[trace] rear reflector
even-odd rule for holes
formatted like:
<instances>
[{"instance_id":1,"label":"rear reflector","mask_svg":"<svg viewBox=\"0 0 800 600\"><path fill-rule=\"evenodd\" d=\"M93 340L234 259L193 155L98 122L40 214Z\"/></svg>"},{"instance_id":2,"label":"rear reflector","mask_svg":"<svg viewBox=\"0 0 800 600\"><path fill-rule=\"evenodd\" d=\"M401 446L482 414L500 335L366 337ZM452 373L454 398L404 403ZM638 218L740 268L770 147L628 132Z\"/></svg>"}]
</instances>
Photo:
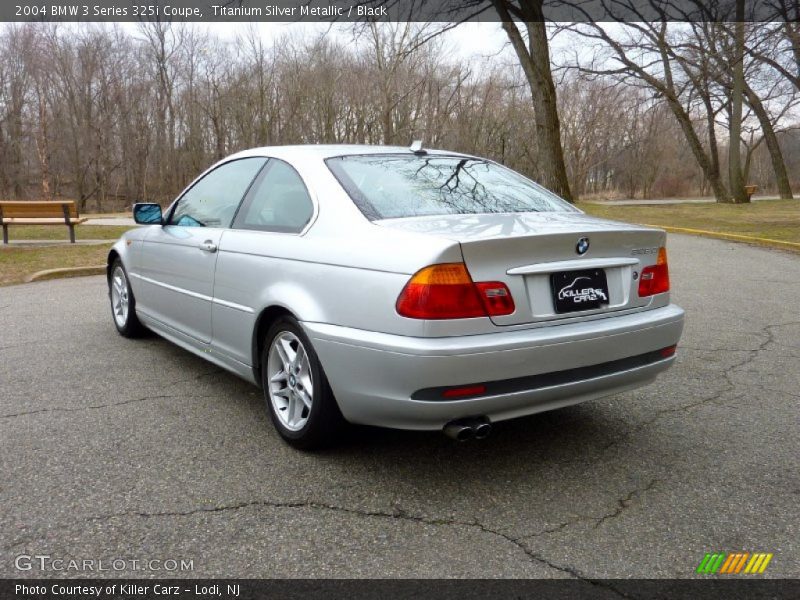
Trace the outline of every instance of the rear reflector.
<instances>
[{"instance_id":1,"label":"rear reflector","mask_svg":"<svg viewBox=\"0 0 800 600\"><path fill-rule=\"evenodd\" d=\"M677 347L678 346L674 345L669 347L664 348L659 351L662 357L667 358L674 356L676 352Z\"/></svg>"},{"instance_id":2,"label":"rear reflector","mask_svg":"<svg viewBox=\"0 0 800 600\"><path fill-rule=\"evenodd\" d=\"M506 285L501 282L486 282L474 283L464 263L444 263L430 266L418 271L408 282L398 298L396 305L397 312L402 316L419 319L455 319L505 315L513 313L515 309L514 301Z\"/></svg>"},{"instance_id":3,"label":"rear reflector","mask_svg":"<svg viewBox=\"0 0 800 600\"><path fill-rule=\"evenodd\" d=\"M662 247L659 250L656 264L651 266L646 267L642 270L639 283L638 293L640 297L645 297L669 291L670 286L666 248Z\"/></svg>"},{"instance_id":4,"label":"rear reflector","mask_svg":"<svg viewBox=\"0 0 800 600\"><path fill-rule=\"evenodd\" d=\"M442 397L447 398L454 398L479 395L486 392L486 386L482 384L477 385L467 386L448 389L442 392Z\"/></svg>"}]
</instances>

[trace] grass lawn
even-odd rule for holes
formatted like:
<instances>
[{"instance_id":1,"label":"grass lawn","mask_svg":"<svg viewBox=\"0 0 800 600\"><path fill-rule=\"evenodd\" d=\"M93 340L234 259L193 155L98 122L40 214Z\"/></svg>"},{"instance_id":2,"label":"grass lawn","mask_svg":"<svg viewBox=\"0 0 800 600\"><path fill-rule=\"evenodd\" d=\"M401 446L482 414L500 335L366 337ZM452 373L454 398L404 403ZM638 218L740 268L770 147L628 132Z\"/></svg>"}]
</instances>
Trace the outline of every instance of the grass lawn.
<instances>
[{"instance_id":1,"label":"grass lawn","mask_svg":"<svg viewBox=\"0 0 800 600\"><path fill-rule=\"evenodd\" d=\"M102 244L94 245L74 245L70 244L44 247L8 247L0 248L0 285L6 285L24 282L26 277L36 272L47 269L104 265L111 245Z\"/></svg>"},{"instance_id":2,"label":"grass lawn","mask_svg":"<svg viewBox=\"0 0 800 600\"><path fill-rule=\"evenodd\" d=\"M597 204L579 203L578 207L592 215L616 220L649 225L679 227L764 238L790 242L800 243L800 200L777 200L773 201L760 201L748 204L693 204L608 206Z\"/></svg>"},{"instance_id":3,"label":"grass lawn","mask_svg":"<svg viewBox=\"0 0 800 600\"><path fill-rule=\"evenodd\" d=\"M742 205L712 204L635 205L613 206L585 203L577 205L591 215L622 221L659 226L697 229L800 243L800 200L778 201L762 201ZM46 269L104 265L111 242L131 227L81 225L76 228L77 239L108 239L109 245L62 245L42 247L21 247L7 246L0 249L0 286L22 282L32 273ZM68 239L66 226L11 226L10 239Z\"/></svg>"},{"instance_id":4,"label":"grass lawn","mask_svg":"<svg viewBox=\"0 0 800 600\"><path fill-rule=\"evenodd\" d=\"M50 225L46 226L36 225L9 225L9 240L69 240L69 229L64 225ZM76 225L76 240L94 240L103 239L116 240L126 231L132 228L125 226L87 225Z\"/></svg>"}]
</instances>

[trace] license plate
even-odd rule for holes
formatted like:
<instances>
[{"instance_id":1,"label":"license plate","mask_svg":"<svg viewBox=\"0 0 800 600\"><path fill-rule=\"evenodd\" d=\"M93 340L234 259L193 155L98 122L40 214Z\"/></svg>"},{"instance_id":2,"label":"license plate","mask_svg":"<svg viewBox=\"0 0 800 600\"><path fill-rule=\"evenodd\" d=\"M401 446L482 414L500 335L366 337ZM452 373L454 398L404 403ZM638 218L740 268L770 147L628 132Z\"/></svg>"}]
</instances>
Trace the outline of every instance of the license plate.
<instances>
[{"instance_id":1,"label":"license plate","mask_svg":"<svg viewBox=\"0 0 800 600\"><path fill-rule=\"evenodd\" d=\"M554 305L556 313L563 313L588 310L598 308L609 303L608 294L608 286L605 271L601 269L584 270L554 273L550 275L553 294Z\"/></svg>"}]
</instances>

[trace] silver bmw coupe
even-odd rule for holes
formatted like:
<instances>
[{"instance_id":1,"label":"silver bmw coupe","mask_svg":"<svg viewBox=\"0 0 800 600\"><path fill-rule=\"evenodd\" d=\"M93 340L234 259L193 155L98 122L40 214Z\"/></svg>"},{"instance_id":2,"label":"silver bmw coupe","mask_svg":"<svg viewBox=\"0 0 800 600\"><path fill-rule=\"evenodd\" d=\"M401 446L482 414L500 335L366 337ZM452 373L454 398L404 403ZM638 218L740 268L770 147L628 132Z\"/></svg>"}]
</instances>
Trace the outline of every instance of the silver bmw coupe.
<instances>
[{"instance_id":1,"label":"silver bmw coupe","mask_svg":"<svg viewBox=\"0 0 800 600\"><path fill-rule=\"evenodd\" d=\"M684 310L671 303L665 231L592 218L530 180L490 160L452 152L426 150L415 144L412 148L332 145L257 148L230 156L205 171L164 212L158 204L135 204L134 218L142 226L123 235L108 255L108 279L113 322L121 335L132 338L148 329L261 387L270 416L279 434L294 447L311 448L333 442L347 422L417 430L441 430L458 440L486 437L494 422L558 408L646 385L673 363L684 320Z\"/></svg>"}]
</instances>

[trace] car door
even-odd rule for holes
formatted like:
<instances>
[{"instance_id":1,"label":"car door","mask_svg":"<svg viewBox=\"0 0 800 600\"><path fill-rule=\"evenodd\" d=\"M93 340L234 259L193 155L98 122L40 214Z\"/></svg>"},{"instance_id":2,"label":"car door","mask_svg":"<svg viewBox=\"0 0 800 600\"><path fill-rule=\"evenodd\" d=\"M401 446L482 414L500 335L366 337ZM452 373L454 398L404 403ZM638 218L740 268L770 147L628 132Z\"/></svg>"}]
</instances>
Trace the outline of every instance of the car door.
<instances>
[{"instance_id":1,"label":"car door","mask_svg":"<svg viewBox=\"0 0 800 600\"><path fill-rule=\"evenodd\" d=\"M302 234L313 220L315 207L308 190L300 174L288 163L271 157L268 164L259 174L244 199L231 228L222 237L215 275L213 317L213 348L248 366L252 358L252 334L261 301L269 287L284 285L291 286L297 263L286 258L297 258L303 241Z\"/></svg>"},{"instance_id":2,"label":"car door","mask_svg":"<svg viewBox=\"0 0 800 600\"><path fill-rule=\"evenodd\" d=\"M266 162L266 158L253 157L234 160L219 165L194 183L176 202L162 227L153 227L147 234L142 245L139 274L142 292L137 299L137 309L175 330L206 344L211 338L214 271L217 259L217 252L223 231L228 228L245 193Z\"/></svg>"}]
</instances>

